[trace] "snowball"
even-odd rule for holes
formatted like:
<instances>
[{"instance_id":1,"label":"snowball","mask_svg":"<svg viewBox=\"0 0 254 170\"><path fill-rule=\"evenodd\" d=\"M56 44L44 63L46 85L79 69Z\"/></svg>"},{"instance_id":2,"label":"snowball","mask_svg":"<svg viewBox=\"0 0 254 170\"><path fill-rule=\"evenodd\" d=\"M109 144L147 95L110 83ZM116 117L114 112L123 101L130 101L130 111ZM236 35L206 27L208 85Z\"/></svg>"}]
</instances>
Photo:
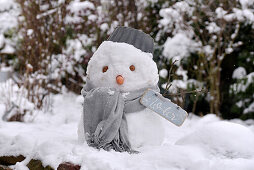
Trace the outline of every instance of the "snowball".
<instances>
[{"instance_id":1,"label":"snowball","mask_svg":"<svg viewBox=\"0 0 254 170\"><path fill-rule=\"evenodd\" d=\"M239 67L235 69L233 73L232 78L237 79L241 79L246 76L247 73L246 72L245 68L241 67Z\"/></svg>"}]
</instances>

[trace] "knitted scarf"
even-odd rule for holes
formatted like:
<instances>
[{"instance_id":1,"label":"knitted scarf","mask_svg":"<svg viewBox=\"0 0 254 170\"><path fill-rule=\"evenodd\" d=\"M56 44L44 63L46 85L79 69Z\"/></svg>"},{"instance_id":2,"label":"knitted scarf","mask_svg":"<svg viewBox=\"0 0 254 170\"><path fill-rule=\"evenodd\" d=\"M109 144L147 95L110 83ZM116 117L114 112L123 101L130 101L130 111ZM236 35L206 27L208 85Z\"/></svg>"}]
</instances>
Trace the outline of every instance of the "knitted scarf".
<instances>
[{"instance_id":1,"label":"knitted scarf","mask_svg":"<svg viewBox=\"0 0 254 170\"><path fill-rule=\"evenodd\" d=\"M140 103L140 99L146 90L149 88L159 92L158 86L145 88L125 93L123 93L118 90L113 88L103 87L99 87L95 88L88 79L86 84L80 93L84 96L83 115L84 113L84 126L85 138L89 146L91 146L100 149L109 150L113 149L116 151L122 152L126 151L131 153L135 152L131 147L128 137L128 129L127 122L125 114L134 112L138 112L146 108Z\"/></svg>"}]
</instances>

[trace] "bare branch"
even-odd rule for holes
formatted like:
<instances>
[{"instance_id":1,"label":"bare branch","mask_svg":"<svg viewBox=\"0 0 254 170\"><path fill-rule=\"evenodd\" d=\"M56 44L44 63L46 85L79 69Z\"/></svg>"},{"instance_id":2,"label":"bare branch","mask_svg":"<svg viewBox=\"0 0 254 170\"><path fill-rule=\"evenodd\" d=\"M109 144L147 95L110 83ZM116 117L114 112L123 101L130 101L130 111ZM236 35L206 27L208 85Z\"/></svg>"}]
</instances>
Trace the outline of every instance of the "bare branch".
<instances>
[{"instance_id":1,"label":"bare branch","mask_svg":"<svg viewBox=\"0 0 254 170\"><path fill-rule=\"evenodd\" d=\"M171 74L173 66L178 60L174 60L171 65L170 68L168 75L169 73L169 75L165 90L164 94L162 95L165 95L169 89L172 85L173 84L170 84L171 75L173 74Z\"/></svg>"},{"instance_id":2,"label":"bare branch","mask_svg":"<svg viewBox=\"0 0 254 170\"><path fill-rule=\"evenodd\" d=\"M206 93L210 92L206 89L200 89L202 90L197 90L187 91L183 91L183 89L180 93L170 94L163 94L163 96L182 96L184 94L189 94L198 93L198 94L202 93Z\"/></svg>"}]
</instances>

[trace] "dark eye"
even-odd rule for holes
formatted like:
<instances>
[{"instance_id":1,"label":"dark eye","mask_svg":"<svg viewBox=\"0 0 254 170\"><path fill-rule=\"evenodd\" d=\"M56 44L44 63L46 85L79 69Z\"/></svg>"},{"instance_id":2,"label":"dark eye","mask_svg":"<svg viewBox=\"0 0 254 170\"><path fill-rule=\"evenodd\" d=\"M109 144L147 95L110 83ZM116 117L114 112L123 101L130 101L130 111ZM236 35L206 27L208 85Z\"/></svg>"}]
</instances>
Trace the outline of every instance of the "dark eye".
<instances>
[{"instance_id":1,"label":"dark eye","mask_svg":"<svg viewBox=\"0 0 254 170\"><path fill-rule=\"evenodd\" d=\"M136 70L135 69L135 66L133 65L132 65L128 68L132 71Z\"/></svg>"},{"instance_id":2,"label":"dark eye","mask_svg":"<svg viewBox=\"0 0 254 170\"><path fill-rule=\"evenodd\" d=\"M102 70L103 74L104 73L108 70L108 66L104 66Z\"/></svg>"}]
</instances>

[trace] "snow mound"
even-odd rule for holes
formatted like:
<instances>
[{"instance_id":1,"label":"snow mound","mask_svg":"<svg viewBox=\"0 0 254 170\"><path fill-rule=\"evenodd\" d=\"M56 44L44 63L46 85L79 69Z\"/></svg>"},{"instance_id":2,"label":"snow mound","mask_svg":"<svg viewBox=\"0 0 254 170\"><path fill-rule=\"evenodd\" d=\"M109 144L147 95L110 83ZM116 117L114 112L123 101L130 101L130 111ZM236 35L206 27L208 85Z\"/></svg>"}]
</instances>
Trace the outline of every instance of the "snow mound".
<instances>
[{"instance_id":1,"label":"snow mound","mask_svg":"<svg viewBox=\"0 0 254 170\"><path fill-rule=\"evenodd\" d=\"M248 158L253 157L254 153L254 148L250 146L254 145L254 136L253 132L249 129L241 125L234 123L222 121L218 122L209 123L201 128L186 136L177 141L176 144L181 145L195 145L200 147L206 151L208 155L217 156L224 158L234 159L239 158Z\"/></svg>"}]
</instances>

